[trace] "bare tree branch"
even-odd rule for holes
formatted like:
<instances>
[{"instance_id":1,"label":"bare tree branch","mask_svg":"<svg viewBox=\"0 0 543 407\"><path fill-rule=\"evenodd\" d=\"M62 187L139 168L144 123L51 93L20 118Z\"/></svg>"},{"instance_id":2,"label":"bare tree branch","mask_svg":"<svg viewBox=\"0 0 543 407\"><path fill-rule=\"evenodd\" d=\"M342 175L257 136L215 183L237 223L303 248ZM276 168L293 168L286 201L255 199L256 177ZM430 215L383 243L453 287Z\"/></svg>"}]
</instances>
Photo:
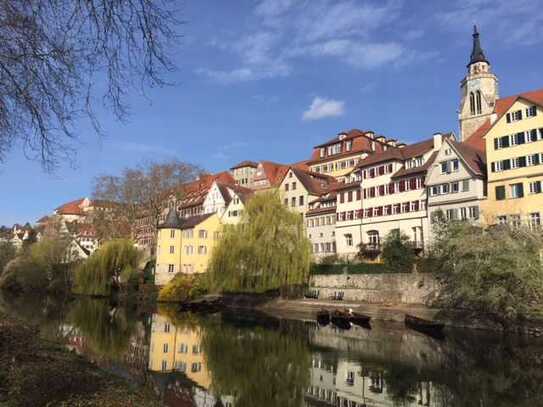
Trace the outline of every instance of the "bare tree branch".
<instances>
[{"instance_id":1,"label":"bare tree branch","mask_svg":"<svg viewBox=\"0 0 543 407\"><path fill-rule=\"evenodd\" d=\"M169 55L179 37L175 31L179 24L172 0L0 0L0 162L16 142L21 142L29 156L39 159L46 170L52 170L61 158L73 154L70 143L76 136L75 125L83 118L89 119L95 130L100 134L100 127L93 110L99 90L104 83L101 101L121 121L128 115L127 90L137 85L142 88L167 85L163 75L175 68Z\"/></svg>"}]
</instances>

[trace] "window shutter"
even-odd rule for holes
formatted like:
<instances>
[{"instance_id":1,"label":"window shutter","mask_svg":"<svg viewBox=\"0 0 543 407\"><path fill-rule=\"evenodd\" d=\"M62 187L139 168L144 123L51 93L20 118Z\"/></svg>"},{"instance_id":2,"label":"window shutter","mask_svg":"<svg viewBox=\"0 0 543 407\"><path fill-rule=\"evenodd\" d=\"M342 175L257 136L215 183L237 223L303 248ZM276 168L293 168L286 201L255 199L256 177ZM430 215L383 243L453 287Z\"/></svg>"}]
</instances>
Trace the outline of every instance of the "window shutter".
<instances>
[{"instance_id":1,"label":"window shutter","mask_svg":"<svg viewBox=\"0 0 543 407\"><path fill-rule=\"evenodd\" d=\"M506 117L506 121L507 123L511 123L511 114L509 113L507 113Z\"/></svg>"}]
</instances>

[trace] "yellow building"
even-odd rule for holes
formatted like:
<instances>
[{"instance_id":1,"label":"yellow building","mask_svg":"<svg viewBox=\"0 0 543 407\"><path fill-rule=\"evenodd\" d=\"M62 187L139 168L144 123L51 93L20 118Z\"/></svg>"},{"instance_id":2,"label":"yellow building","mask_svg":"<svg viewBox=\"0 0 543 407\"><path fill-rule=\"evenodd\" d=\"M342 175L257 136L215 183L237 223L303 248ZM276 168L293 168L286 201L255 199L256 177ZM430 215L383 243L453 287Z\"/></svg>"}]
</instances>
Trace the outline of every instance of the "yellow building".
<instances>
[{"instance_id":1,"label":"yellow building","mask_svg":"<svg viewBox=\"0 0 543 407\"><path fill-rule=\"evenodd\" d=\"M487 190L488 199L481 202L481 213L482 221L488 224L508 224L515 227L522 224L536 227L540 227L543 208L542 184L543 180L543 89L499 99L498 80L491 70L491 65L481 47L478 30L474 28L472 53L467 68L467 75L461 83L462 97L459 116L462 141L486 154Z\"/></svg>"},{"instance_id":2,"label":"yellow building","mask_svg":"<svg viewBox=\"0 0 543 407\"><path fill-rule=\"evenodd\" d=\"M201 333L199 328L195 327L187 327L176 326L165 316L158 314L153 314L152 321L150 344L149 361L149 371L167 373L176 372L183 373L190 379L203 388L208 389L211 384L211 376L209 371L206 366L205 358L201 348Z\"/></svg>"},{"instance_id":3,"label":"yellow building","mask_svg":"<svg viewBox=\"0 0 543 407\"><path fill-rule=\"evenodd\" d=\"M181 272L186 274L201 273L205 272L213 249L220 237L221 223L218 215L214 213L201 215L180 219L173 208L168 214L165 221L158 227L157 244L157 255L155 275L155 284L162 286L168 283L176 273Z\"/></svg>"},{"instance_id":4,"label":"yellow building","mask_svg":"<svg viewBox=\"0 0 543 407\"><path fill-rule=\"evenodd\" d=\"M488 183L488 199L482 203L483 220L489 224L507 224L514 226L527 225L533 227L540 227L543 208L543 90L539 90L501 99L496 102L495 114L472 137L482 137L486 148Z\"/></svg>"}]
</instances>

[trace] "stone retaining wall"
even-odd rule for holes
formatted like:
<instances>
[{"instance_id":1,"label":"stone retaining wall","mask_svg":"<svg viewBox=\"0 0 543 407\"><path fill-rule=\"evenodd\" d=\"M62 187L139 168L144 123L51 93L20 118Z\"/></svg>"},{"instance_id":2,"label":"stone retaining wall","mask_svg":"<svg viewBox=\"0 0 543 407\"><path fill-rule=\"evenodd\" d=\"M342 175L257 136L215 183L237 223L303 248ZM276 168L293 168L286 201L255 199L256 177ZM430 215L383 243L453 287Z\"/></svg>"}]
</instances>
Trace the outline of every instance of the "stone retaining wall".
<instances>
[{"instance_id":1,"label":"stone retaining wall","mask_svg":"<svg viewBox=\"0 0 543 407\"><path fill-rule=\"evenodd\" d=\"M344 292L344 301L361 301L376 304L428 304L436 297L439 287L437 282L431 274L425 273L385 273L381 274L359 274L349 275L345 274L327 275L315 275L311 277L311 286L319 290L319 299L326 299L340 291Z\"/></svg>"}]
</instances>

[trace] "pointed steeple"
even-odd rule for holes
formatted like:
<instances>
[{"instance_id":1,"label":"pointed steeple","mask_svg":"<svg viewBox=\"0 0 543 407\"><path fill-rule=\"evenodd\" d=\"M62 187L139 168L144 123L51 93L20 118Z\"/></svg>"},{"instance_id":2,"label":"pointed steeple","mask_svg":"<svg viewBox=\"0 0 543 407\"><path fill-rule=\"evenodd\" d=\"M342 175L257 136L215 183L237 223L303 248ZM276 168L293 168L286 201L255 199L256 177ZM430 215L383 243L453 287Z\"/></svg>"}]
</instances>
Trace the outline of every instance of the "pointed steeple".
<instances>
[{"instance_id":1,"label":"pointed steeple","mask_svg":"<svg viewBox=\"0 0 543 407\"><path fill-rule=\"evenodd\" d=\"M180 229L182 225L182 223L178 216L176 211L175 208L171 208L168 213L164 222L163 223L158 225L159 230L160 229Z\"/></svg>"},{"instance_id":2,"label":"pointed steeple","mask_svg":"<svg viewBox=\"0 0 543 407\"><path fill-rule=\"evenodd\" d=\"M474 25L473 40L473 47L468 67L473 64L479 62L484 62L489 63L481 47L479 36L479 33L476 25Z\"/></svg>"}]
</instances>

